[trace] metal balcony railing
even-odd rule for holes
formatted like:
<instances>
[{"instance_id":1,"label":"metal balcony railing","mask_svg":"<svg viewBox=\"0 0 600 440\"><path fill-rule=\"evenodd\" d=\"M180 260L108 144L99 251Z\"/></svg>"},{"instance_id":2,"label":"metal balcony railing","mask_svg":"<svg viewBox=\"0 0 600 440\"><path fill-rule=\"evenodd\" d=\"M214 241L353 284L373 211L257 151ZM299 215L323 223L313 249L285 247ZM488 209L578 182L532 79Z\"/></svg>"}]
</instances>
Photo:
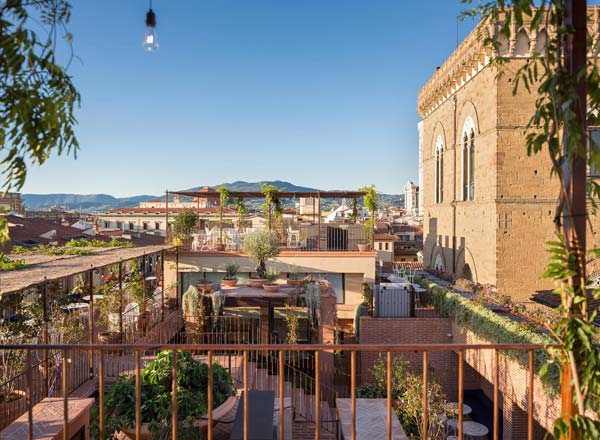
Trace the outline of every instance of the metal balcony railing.
<instances>
[{"instance_id":1,"label":"metal balcony railing","mask_svg":"<svg viewBox=\"0 0 600 440\"><path fill-rule=\"evenodd\" d=\"M284 251L319 251L338 252L359 251L362 246L370 244L369 235L362 224L341 224L333 223L313 224L293 223L271 229L279 239L280 248ZM224 227L222 235L218 225L193 234L193 239L188 243L184 243L184 250L190 251L228 251L239 252L243 251L243 245L246 236L254 232L266 230L265 226L255 227L246 227L242 228Z\"/></svg>"},{"instance_id":2,"label":"metal balcony railing","mask_svg":"<svg viewBox=\"0 0 600 440\"><path fill-rule=\"evenodd\" d=\"M206 436L209 440L213 440L213 362L217 362L231 371L236 370L233 378L241 380L237 391L243 391L246 397L251 389L259 387L252 375L258 373L249 367L268 362L275 374L265 376L274 390L279 409L287 409L291 396L293 411L298 404L290 393L286 382L294 381L294 375L310 378L310 385L304 383L306 394L313 394L311 416L314 422L315 440L331 429L331 425L338 426L337 420L329 420L330 413L324 403L328 401L328 385L322 377L328 377L324 368L334 353L348 353L350 360L350 438L356 439L358 356L365 352L384 353L386 376L386 426L387 438L391 438L394 405L392 383L392 361L395 355L403 353L421 353L421 376L424 390L421 403L423 411L423 429L427 432L429 425L429 396L428 391L430 365L429 356L444 351L455 352L458 358L457 385L458 390L457 415L457 434L459 439L463 439L464 368L466 352L492 352L493 366L493 418L492 439L499 439L499 353L506 350L528 353L527 388L528 439L533 439L534 427L534 353L549 349L547 346L528 344L436 344L390 345L381 344L313 345L264 344L260 345L232 344L223 345L209 344L200 345L196 344L109 344L103 345L5 345L0 350L25 351L29 367L25 374L25 390L27 406L27 423L29 438L33 439L34 423L34 354L46 351L59 354L61 361L60 390L57 394L63 398L63 418L56 423L62 423L63 438L67 440L71 369L85 369L91 366L68 361L76 356L93 359L89 374L98 384L99 425L100 437L105 439L105 393L108 379L120 374L132 374L135 378L135 439L142 438L142 412L141 373L144 363L149 362L158 350L174 350L174 360L179 351L191 352L193 356L204 359L208 365L208 378L207 394L208 404ZM170 437L176 440L178 433L178 415L177 386L172 387ZM243 422L243 438L247 439L253 420L248 419L248 400L244 398L240 412ZM289 411L279 410L276 424L280 439L286 438L286 415ZM314 372L300 371L304 368L294 361L304 354ZM172 368L172 383L177 384L177 368Z\"/></svg>"}]
</instances>

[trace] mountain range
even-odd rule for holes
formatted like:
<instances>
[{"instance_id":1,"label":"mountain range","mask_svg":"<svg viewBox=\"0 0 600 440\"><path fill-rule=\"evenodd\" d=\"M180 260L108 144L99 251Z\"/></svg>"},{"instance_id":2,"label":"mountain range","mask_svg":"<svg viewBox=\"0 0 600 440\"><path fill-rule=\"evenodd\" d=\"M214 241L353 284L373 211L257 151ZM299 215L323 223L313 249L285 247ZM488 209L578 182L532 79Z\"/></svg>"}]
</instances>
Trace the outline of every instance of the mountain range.
<instances>
[{"instance_id":1,"label":"mountain range","mask_svg":"<svg viewBox=\"0 0 600 440\"><path fill-rule=\"evenodd\" d=\"M135 207L141 202L155 199L165 196L142 195L120 198L105 194L67 194L60 193L56 194L21 194L28 209L33 210L47 209L54 206L60 206L66 209L90 213L117 208L130 207ZM320 190L313 188L300 186L284 181L270 181L254 182L236 181L213 186L225 186L231 191L260 191L262 184L274 185L281 190L292 192L315 192ZM404 201L404 195L397 195L381 194L382 206L401 206ZM203 187L196 187L189 190L197 190Z\"/></svg>"}]
</instances>

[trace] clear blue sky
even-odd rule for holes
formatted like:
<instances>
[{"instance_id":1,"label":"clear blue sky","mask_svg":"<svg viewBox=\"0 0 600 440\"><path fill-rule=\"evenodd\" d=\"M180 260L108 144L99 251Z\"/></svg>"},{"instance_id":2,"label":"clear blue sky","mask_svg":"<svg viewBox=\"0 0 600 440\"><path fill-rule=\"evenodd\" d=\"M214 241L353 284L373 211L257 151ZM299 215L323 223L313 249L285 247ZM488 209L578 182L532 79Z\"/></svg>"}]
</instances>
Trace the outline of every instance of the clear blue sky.
<instances>
[{"instance_id":1,"label":"clear blue sky","mask_svg":"<svg viewBox=\"0 0 600 440\"><path fill-rule=\"evenodd\" d=\"M154 0L160 51L148 55L141 48L147 0L75 1L71 25L76 53L81 59L70 69L82 96L77 132L81 146L77 161L70 157L53 158L42 167L31 167L23 193L107 193L119 196L162 193L166 189L178 189L237 180L283 180L324 189L352 189L372 183L385 193L402 193L405 181L418 179L417 94L420 88L456 46L456 17L463 8L458 0L401 1L384 0ZM460 34L463 38L472 26L463 22Z\"/></svg>"}]
</instances>

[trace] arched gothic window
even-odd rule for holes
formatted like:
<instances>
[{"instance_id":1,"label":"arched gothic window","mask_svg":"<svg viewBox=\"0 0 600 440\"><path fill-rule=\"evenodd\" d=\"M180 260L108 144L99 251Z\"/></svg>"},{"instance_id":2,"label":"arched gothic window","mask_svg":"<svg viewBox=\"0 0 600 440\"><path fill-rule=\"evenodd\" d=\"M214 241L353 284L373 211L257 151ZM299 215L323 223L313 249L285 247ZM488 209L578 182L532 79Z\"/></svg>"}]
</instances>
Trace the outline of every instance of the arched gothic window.
<instances>
[{"instance_id":1,"label":"arched gothic window","mask_svg":"<svg viewBox=\"0 0 600 440\"><path fill-rule=\"evenodd\" d=\"M530 50L530 42L529 37L527 33L523 28L518 32L515 44L514 53L514 57L528 57Z\"/></svg>"},{"instance_id":2,"label":"arched gothic window","mask_svg":"<svg viewBox=\"0 0 600 440\"><path fill-rule=\"evenodd\" d=\"M468 117L464 125L462 135L462 188L463 200L474 200L475 188L475 126L471 117Z\"/></svg>"},{"instance_id":3,"label":"arched gothic window","mask_svg":"<svg viewBox=\"0 0 600 440\"><path fill-rule=\"evenodd\" d=\"M439 135L436 140L435 153L435 203L443 203L443 182L444 178L443 171L443 165L444 145L443 140L441 135Z\"/></svg>"}]
</instances>

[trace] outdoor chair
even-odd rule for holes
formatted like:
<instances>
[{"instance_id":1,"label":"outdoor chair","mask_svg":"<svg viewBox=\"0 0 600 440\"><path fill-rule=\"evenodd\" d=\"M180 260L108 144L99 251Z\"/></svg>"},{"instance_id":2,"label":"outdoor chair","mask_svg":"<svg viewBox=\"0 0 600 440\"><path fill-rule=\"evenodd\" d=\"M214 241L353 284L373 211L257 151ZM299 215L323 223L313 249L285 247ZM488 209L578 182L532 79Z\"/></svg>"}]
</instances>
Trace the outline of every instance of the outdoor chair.
<instances>
[{"instance_id":1,"label":"outdoor chair","mask_svg":"<svg viewBox=\"0 0 600 440\"><path fill-rule=\"evenodd\" d=\"M300 232L298 229L292 229L291 226L288 226L287 231L287 247L298 247L299 244Z\"/></svg>"}]
</instances>

